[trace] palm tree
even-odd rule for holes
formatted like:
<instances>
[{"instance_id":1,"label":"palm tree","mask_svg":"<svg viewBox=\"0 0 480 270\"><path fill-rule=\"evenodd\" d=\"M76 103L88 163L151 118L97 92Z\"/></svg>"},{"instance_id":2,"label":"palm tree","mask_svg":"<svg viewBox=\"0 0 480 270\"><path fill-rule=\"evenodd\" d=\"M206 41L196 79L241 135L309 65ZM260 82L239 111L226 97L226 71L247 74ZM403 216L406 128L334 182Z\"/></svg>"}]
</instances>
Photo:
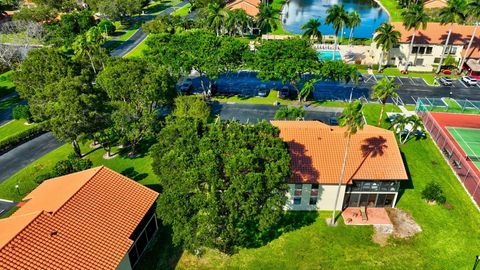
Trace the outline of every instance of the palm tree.
<instances>
[{"instance_id":1,"label":"palm tree","mask_svg":"<svg viewBox=\"0 0 480 270\"><path fill-rule=\"evenodd\" d=\"M302 30L304 30L304 32L302 36L303 38L307 38L311 39L313 37L316 41L321 42L323 37L322 38L322 34L318 28L321 26L321 23L319 19L310 19L307 23L302 26Z\"/></svg>"},{"instance_id":2,"label":"palm tree","mask_svg":"<svg viewBox=\"0 0 480 270\"><path fill-rule=\"evenodd\" d=\"M220 33L222 28L225 24L229 16L229 12L217 3L215 1L214 3L207 4L209 5L201 12L206 14L206 20L208 27L213 28L218 36Z\"/></svg>"},{"instance_id":3,"label":"palm tree","mask_svg":"<svg viewBox=\"0 0 480 270\"><path fill-rule=\"evenodd\" d=\"M307 99L311 94L314 90L315 88L314 84L319 80L316 79L312 79L305 82L302 88L298 94L298 96L299 102L304 101L308 100Z\"/></svg>"},{"instance_id":4,"label":"palm tree","mask_svg":"<svg viewBox=\"0 0 480 270\"><path fill-rule=\"evenodd\" d=\"M350 32L349 37L348 44L350 44L353 34L353 30L360 25L361 21L361 19L360 14L356 11L355 10L349 13L348 12L348 16L347 27L350 28Z\"/></svg>"},{"instance_id":5,"label":"palm tree","mask_svg":"<svg viewBox=\"0 0 480 270\"><path fill-rule=\"evenodd\" d=\"M339 126L346 127L346 131L347 141L346 143L343 164L339 180L337 193L334 206L334 210L332 214L331 224L334 225L335 223L336 210L339 196L341 190L341 186L344 181L345 173L348 157L350 143L352 134L353 136L359 129L363 129L364 123L363 121L362 106L361 102L359 100L355 100L347 105L339 118Z\"/></svg>"},{"instance_id":6,"label":"palm tree","mask_svg":"<svg viewBox=\"0 0 480 270\"><path fill-rule=\"evenodd\" d=\"M244 36L245 30L251 27L252 23L251 17L242 9L235 9L230 11L229 12L229 16L226 23L228 31L231 35L238 34Z\"/></svg>"},{"instance_id":7,"label":"palm tree","mask_svg":"<svg viewBox=\"0 0 480 270\"><path fill-rule=\"evenodd\" d=\"M372 89L371 98L380 100L380 101L382 105L377 125L380 126L384 110L385 105L389 97L390 98L394 98L398 97L397 91L398 87L395 83L393 79L383 78L374 85Z\"/></svg>"},{"instance_id":8,"label":"palm tree","mask_svg":"<svg viewBox=\"0 0 480 270\"><path fill-rule=\"evenodd\" d=\"M412 36L410 45L406 60L405 66L405 70L408 70L409 61L414 42L415 37L420 27L424 30L426 29L429 18L429 16L425 13L424 8L422 4L416 4L408 6L406 10L402 12L403 22L404 27L408 30L414 29Z\"/></svg>"},{"instance_id":9,"label":"palm tree","mask_svg":"<svg viewBox=\"0 0 480 270\"><path fill-rule=\"evenodd\" d=\"M394 127L395 132L398 134L400 143L404 144L407 142L410 135L415 132L420 128L423 129L423 125L421 120L418 116L414 115L413 115L406 117L402 114L398 114L395 118L392 123Z\"/></svg>"},{"instance_id":10,"label":"palm tree","mask_svg":"<svg viewBox=\"0 0 480 270\"><path fill-rule=\"evenodd\" d=\"M391 24L387 23L383 23L375 30L376 34L373 40L376 42L376 46L377 50L381 45L382 49L381 54L379 59L378 70L382 70L382 65L384 58L384 53L387 53L388 58L388 53L394 46L398 45L400 40L401 34L400 32L395 30Z\"/></svg>"},{"instance_id":11,"label":"palm tree","mask_svg":"<svg viewBox=\"0 0 480 270\"><path fill-rule=\"evenodd\" d=\"M454 23L462 23L466 19L466 15L465 15L467 4L465 0L448 0L447 6L441 9L439 14L440 20L441 25L450 24L449 32L442 51L439 64L436 72L439 73L441 69L443 62L444 57L447 52L447 48L453 27Z\"/></svg>"},{"instance_id":12,"label":"palm tree","mask_svg":"<svg viewBox=\"0 0 480 270\"><path fill-rule=\"evenodd\" d=\"M271 6L270 6L266 3L262 2L259 6L259 12L257 15L257 23L260 29L261 29L267 33L271 30L276 30L277 28L277 21L276 17L277 11Z\"/></svg>"},{"instance_id":13,"label":"palm tree","mask_svg":"<svg viewBox=\"0 0 480 270\"><path fill-rule=\"evenodd\" d=\"M332 60L335 60L335 54L337 49L338 43L338 34L340 30L342 30L345 24L348 20L348 18L347 13L342 5L334 4L336 5L331 6L327 11L327 15L325 19L325 23L328 25L332 25L335 30L335 40L334 51L332 55Z\"/></svg>"},{"instance_id":14,"label":"palm tree","mask_svg":"<svg viewBox=\"0 0 480 270\"><path fill-rule=\"evenodd\" d=\"M400 141L401 144L405 144L408 140L409 136L414 132L418 132L416 131L420 128L424 129L423 128L422 120L416 115L411 115L411 116L405 118L406 123L410 126L407 133L403 140Z\"/></svg>"},{"instance_id":15,"label":"palm tree","mask_svg":"<svg viewBox=\"0 0 480 270\"><path fill-rule=\"evenodd\" d=\"M84 34L77 36L77 37L72 45L74 52L76 57L82 57L86 55L89 59L92 69L95 74L97 73L93 59L93 52L101 50L101 46L104 40L104 37L101 30L97 27L92 27Z\"/></svg>"},{"instance_id":16,"label":"palm tree","mask_svg":"<svg viewBox=\"0 0 480 270\"><path fill-rule=\"evenodd\" d=\"M475 20L475 26L473 32L466 50L458 67L459 70L461 70L466 60L467 55L470 49L474 39L476 35L477 28L479 24L480 10L480 0L472 0L472 1L468 3L468 12Z\"/></svg>"}]
</instances>

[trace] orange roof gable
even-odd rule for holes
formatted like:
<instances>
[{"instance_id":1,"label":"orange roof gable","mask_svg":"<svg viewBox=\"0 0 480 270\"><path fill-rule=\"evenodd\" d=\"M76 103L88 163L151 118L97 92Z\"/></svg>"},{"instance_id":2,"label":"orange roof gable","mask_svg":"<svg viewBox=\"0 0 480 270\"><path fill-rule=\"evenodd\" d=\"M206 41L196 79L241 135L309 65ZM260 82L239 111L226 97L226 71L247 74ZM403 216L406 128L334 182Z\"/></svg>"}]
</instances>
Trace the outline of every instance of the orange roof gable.
<instances>
[{"instance_id":1,"label":"orange roof gable","mask_svg":"<svg viewBox=\"0 0 480 270\"><path fill-rule=\"evenodd\" d=\"M330 126L317 121L271 121L272 124L280 129L280 137L288 143L292 161L291 165L292 173L291 183L309 183L332 184L338 183L342 167L346 144L345 128ZM394 134L390 131L368 125L351 137L344 184L354 180L407 180L408 178Z\"/></svg>"},{"instance_id":2,"label":"orange roof gable","mask_svg":"<svg viewBox=\"0 0 480 270\"><path fill-rule=\"evenodd\" d=\"M45 181L35 190L27 196L30 200L10 217L0 222L0 230L2 234L0 241L0 269L115 269L129 249L133 242L130 236L156 200L159 194L105 167L99 167L93 169ZM8 227L16 227L15 232L3 238L3 231ZM65 192L64 195L54 194L57 192ZM34 212L26 213L30 209ZM50 196L53 200L49 201Z\"/></svg>"},{"instance_id":3,"label":"orange roof gable","mask_svg":"<svg viewBox=\"0 0 480 270\"><path fill-rule=\"evenodd\" d=\"M414 42L416 44L444 44L446 40L450 28L450 24L443 25L439 23L435 22L428 22L426 30L420 28L417 32ZM463 45L467 43L470 39L472 34L475 26L467 25L454 24L453 27L452 34L450 38L449 44ZM401 38L400 42L405 43L409 43L414 32L414 29L406 30L402 22L393 22L392 24L396 30L401 33ZM480 31L477 31L477 35L478 35Z\"/></svg>"},{"instance_id":4,"label":"orange roof gable","mask_svg":"<svg viewBox=\"0 0 480 270\"><path fill-rule=\"evenodd\" d=\"M227 5L228 8L233 9L242 9L249 15L253 17L257 16L259 12L259 10L258 6L260 5L261 1L259 0L237 0Z\"/></svg>"}]
</instances>

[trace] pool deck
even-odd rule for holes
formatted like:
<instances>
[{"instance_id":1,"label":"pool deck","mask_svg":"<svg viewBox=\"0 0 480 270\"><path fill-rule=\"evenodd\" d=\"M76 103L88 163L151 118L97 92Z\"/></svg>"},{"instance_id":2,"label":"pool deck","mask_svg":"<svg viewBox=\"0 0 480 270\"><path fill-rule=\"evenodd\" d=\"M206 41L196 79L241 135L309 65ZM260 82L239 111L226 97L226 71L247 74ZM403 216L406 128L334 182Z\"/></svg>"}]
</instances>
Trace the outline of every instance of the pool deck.
<instances>
[{"instance_id":1,"label":"pool deck","mask_svg":"<svg viewBox=\"0 0 480 270\"><path fill-rule=\"evenodd\" d=\"M373 57L369 54L371 54L370 50L371 46L353 45L340 45L340 52L343 57L343 59L346 63L353 64L354 64L356 60L360 60L362 65L363 64L374 64L373 61Z\"/></svg>"}]
</instances>

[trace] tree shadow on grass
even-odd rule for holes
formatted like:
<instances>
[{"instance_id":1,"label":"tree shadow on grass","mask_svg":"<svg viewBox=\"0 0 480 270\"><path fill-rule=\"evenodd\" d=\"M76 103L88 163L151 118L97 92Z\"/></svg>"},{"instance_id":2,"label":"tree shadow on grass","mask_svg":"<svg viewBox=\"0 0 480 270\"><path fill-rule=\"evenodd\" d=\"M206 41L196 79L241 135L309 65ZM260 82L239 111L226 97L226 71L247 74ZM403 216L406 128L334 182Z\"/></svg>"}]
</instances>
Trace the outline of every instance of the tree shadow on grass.
<instances>
[{"instance_id":1,"label":"tree shadow on grass","mask_svg":"<svg viewBox=\"0 0 480 270\"><path fill-rule=\"evenodd\" d=\"M397 199L397 203L399 202L404 193L405 193L406 189L413 189L414 187L410 172L406 158L404 153L402 151L401 153L403 164L404 164L408 179L407 181L401 181L400 183L400 187L398 193ZM434 165L436 164L431 164Z\"/></svg>"},{"instance_id":2,"label":"tree shadow on grass","mask_svg":"<svg viewBox=\"0 0 480 270\"><path fill-rule=\"evenodd\" d=\"M145 179L147 176L148 178L148 173L140 173L136 171L135 170L133 167L130 167L125 169L120 173L123 175L127 177L136 181L139 181Z\"/></svg>"},{"instance_id":3,"label":"tree shadow on grass","mask_svg":"<svg viewBox=\"0 0 480 270\"><path fill-rule=\"evenodd\" d=\"M259 247L268 243L276 239L282 235L282 234L290 232L312 224L315 222L319 215L318 211L285 211L280 220L270 231L270 232L262 236L262 241L261 245L251 247Z\"/></svg>"}]
</instances>

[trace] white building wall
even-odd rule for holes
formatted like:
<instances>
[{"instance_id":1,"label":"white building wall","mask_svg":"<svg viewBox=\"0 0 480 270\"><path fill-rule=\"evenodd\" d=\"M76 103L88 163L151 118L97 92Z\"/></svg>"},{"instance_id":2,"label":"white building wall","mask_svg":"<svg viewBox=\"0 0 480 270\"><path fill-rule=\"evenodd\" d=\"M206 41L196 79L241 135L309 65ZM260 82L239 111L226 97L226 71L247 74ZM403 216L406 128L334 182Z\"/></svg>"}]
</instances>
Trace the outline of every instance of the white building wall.
<instances>
[{"instance_id":1,"label":"white building wall","mask_svg":"<svg viewBox=\"0 0 480 270\"><path fill-rule=\"evenodd\" d=\"M289 184L289 190L287 194L288 200L284 210L303 211L334 210L334 205L337 192L338 188L338 185L319 185L316 205L310 205L311 191L312 184L302 184L302 189L301 196L295 196L295 184ZM339 197L337 204L337 210L341 209L343 203L345 192L346 185L341 185ZM297 205L294 204L294 198L301 197L301 204Z\"/></svg>"},{"instance_id":2,"label":"white building wall","mask_svg":"<svg viewBox=\"0 0 480 270\"><path fill-rule=\"evenodd\" d=\"M116 268L116 270L130 270L132 269L129 258L128 253L129 252L127 252L122 260Z\"/></svg>"},{"instance_id":3,"label":"white building wall","mask_svg":"<svg viewBox=\"0 0 480 270\"><path fill-rule=\"evenodd\" d=\"M409 61L414 64L409 66L409 71L423 71L430 72L434 69L433 65L439 65L434 62L435 58L440 58L443 50L443 45L435 44L414 44L414 46L421 47L432 47L432 52L429 54L413 54L413 52L410 56ZM402 43L398 48L394 48L390 50L389 54L384 57L383 65L387 64L392 66L396 66L403 70L410 46L410 43ZM381 54L381 48L377 49L374 41L371 45L370 54L373 63L378 64ZM461 58L461 52L464 46L460 45L451 45L456 48L456 52L452 55L458 63ZM422 65L415 65L416 60L424 59ZM445 54L444 60L447 56Z\"/></svg>"}]
</instances>

